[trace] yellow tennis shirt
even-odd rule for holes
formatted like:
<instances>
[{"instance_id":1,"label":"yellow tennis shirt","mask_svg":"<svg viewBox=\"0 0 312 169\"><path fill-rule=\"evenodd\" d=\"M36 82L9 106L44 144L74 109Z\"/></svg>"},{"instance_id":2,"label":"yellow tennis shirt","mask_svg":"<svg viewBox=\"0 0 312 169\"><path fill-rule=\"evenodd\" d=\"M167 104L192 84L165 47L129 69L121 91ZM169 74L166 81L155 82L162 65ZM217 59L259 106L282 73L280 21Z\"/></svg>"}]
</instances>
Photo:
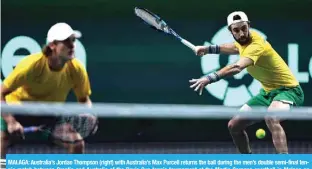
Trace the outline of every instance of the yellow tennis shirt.
<instances>
[{"instance_id":1,"label":"yellow tennis shirt","mask_svg":"<svg viewBox=\"0 0 312 169\"><path fill-rule=\"evenodd\" d=\"M247 71L251 76L259 81L266 92L282 87L294 87L300 84L299 83L293 74L290 69L281 57L272 47L269 42L264 39L260 34L250 29L250 35L252 39L251 43L243 46L236 42L235 41L235 45L239 50L240 57L246 57L251 59L254 61L254 65L247 67Z\"/></svg>"},{"instance_id":2,"label":"yellow tennis shirt","mask_svg":"<svg viewBox=\"0 0 312 169\"><path fill-rule=\"evenodd\" d=\"M78 99L80 98L88 96L91 94L91 90L88 75L83 65L79 60L75 58L67 62L63 68L59 71L53 71L49 68L48 63L48 58L42 53L37 53L24 57L18 64L6 79L4 80L3 85L9 89L13 92L6 96L6 100L9 104L10 102L29 101L45 101L64 102L66 99L70 91L73 90Z\"/></svg>"}]
</instances>

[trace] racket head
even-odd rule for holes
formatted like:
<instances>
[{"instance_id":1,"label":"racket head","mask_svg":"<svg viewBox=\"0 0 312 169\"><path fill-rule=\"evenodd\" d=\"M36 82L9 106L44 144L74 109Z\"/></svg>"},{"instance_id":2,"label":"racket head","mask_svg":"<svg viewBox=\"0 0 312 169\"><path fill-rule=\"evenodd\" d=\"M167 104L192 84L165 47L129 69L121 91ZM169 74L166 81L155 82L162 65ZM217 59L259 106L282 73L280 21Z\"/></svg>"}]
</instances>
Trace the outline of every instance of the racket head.
<instances>
[{"instance_id":1,"label":"racket head","mask_svg":"<svg viewBox=\"0 0 312 169\"><path fill-rule=\"evenodd\" d=\"M169 26L162 18L150 11L144 8L137 7L136 6L134 10L136 15L136 16L140 18L142 20L148 25L156 30L179 37Z\"/></svg>"},{"instance_id":2,"label":"racket head","mask_svg":"<svg viewBox=\"0 0 312 169\"><path fill-rule=\"evenodd\" d=\"M24 128L24 134L39 132L43 132L48 134L51 141L62 144L63 143L73 143L81 141L88 137L95 134L98 128L98 120L95 115L87 114L80 114L82 115L74 116L64 116L60 117L57 123L52 126L48 125L33 126L25 127ZM18 138L14 138L14 140L21 140L21 137L16 137Z\"/></svg>"},{"instance_id":3,"label":"racket head","mask_svg":"<svg viewBox=\"0 0 312 169\"><path fill-rule=\"evenodd\" d=\"M98 128L98 120L94 115L88 114L80 114L82 115L67 117L62 117L62 123L55 125L51 133L52 139L66 143L71 143L83 140L89 136L95 134Z\"/></svg>"}]
</instances>

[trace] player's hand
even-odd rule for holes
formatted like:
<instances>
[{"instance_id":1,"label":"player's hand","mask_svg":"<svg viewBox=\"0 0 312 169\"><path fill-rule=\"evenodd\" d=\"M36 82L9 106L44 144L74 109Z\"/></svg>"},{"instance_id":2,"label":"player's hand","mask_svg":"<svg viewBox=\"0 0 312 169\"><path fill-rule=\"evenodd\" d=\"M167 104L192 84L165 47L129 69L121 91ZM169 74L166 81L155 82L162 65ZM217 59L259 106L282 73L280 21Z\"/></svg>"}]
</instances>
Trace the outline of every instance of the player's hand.
<instances>
[{"instance_id":1,"label":"player's hand","mask_svg":"<svg viewBox=\"0 0 312 169\"><path fill-rule=\"evenodd\" d=\"M192 79L188 81L191 83L191 84L190 88L194 88L194 92L195 91L197 92L199 89L199 95L202 95L202 90L203 92L204 87L210 83L208 78L207 77L203 77L198 79Z\"/></svg>"},{"instance_id":2,"label":"player's hand","mask_svg":"<svg viewBox=\"0 0 312 169\"><path fill-rule=\"evenodd\" d=\"M24 138L22 139L26 138L24 136L24 130L22 125L17 121L14 121L7 123L8 130L7 128L9 134L13 136L16 136Z\"/></svg>"},{"instance_id":3,"label":"player's hand","mask_svg":"<svg viewBox=\"0 0 312 169\"><path fill-rule=\"evenodd\" d=\"M207 46L196 46L195 49L195 54L198 56L202 56L206 54L207 54Z\"/></svg>"}]
</instances>

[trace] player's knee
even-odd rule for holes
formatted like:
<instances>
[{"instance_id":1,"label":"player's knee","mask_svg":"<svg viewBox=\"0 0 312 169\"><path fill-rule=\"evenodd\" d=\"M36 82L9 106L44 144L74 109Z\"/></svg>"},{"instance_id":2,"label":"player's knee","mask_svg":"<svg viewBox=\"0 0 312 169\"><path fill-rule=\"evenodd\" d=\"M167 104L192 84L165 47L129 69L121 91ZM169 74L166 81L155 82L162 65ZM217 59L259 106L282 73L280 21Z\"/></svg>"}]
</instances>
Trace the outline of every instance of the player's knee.
<instances>
[{"instance_id":1,"label":"player's knee","mask_svg":"<svg viewBox=\"0 0 312 169\"><path fill-rule=\"evenodd\" d=\"M83 150L85 146L85 144L84 140L81 140L73 144L74 148L78 150Z\"/></svg>"},{"instance_id":2,"label":"player's knee","mask_svg":"<svg viewBox=\"0 0 312 169\"><path fill-rule=\"evenodd\" d=\"M9 136L6 132L2 131L1 132L0 139L1 143L1 147L5 147L9 146L10 141Z\"/></svg>"},{"instance_id":3,"label":"player's knee","mask_svg":"<svg viewBox=\"0 0 312 169\"><path fill-rule=\"evenodd\" d=\"M1 135L0 136L1 142L6 141L10 140L9 139L8 134L6 132L2 131L1 131Z\"/></svg>"},{"instance_id":4,"label":"player's knee","mask_svg":"<svg viewBox=\"0 0 312 169\"><path fill-rule=\"evenodd\" d=\"M240 108L240 111L244 112L245 111L249 111L253 109L249 106L250 105L245 104Z\"/></svg>"},{"instance_id":5,"label":"player's knee","mask_svg":"<svg viewBox=\"0 0 312 169\"><path fill-rule=\"evenodd\" d=\"M228 122L228 128L231 133L238 132L242 132L240 131L244 130L244 126L240 123L241 119L237 116L233 118ZM244 104L240 109L239 111L248 111L252 110L252 108L246 104Z\"/></svg>"},{"instance_id":6,"label":"player's knee","mask_svg":"<svg viewBox=\"0 0 312 169\"><path fill-rule=\"evenodd\" d=\"M72 142L69 146L69 152L75 154L80 154L84 152L85 144L86 143L82 140L78 140L80 141L77 141L73 143Z\"/></svg>"},{"instance_id":7,"label":"player's knee","mask_svg":"<svg viewBox=\"0 0 312 169\"><path fill-rule=\"evenodd\" d=\"M228 123L228 129L231 133L236 132L240 130L239 127L239 125L235 122L236 121L232 119L232 121L231 119Z\"/></svg>"},{"instance_id":8,"label":"player's knee","mask_svg":"<svg viewBox=\"0 0 312 169\"><path fill-rule=\"evenodd\" d=\"M231 119L228 123L228 129L231 131L233 127L233 125L231 121Z\"/></svg>"},{"instance_id":9,"label":"player's knee","mask_svg":"<svg viewBox=\"0 0 312 169\"><path fill-rule=\"evenodd\" d=\"M278 101L273 101L270 105L268 109L270 111L286 110L289 110L290 108L290 103L286 102Z\"/></svg>"}]
</instances>

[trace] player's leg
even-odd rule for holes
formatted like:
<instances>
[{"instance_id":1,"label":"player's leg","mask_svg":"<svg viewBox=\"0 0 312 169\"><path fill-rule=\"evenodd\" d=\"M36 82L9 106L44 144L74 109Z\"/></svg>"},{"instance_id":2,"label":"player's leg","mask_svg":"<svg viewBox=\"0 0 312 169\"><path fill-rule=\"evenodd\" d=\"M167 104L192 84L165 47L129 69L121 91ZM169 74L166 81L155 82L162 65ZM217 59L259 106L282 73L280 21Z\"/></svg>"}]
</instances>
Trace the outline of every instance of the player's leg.
<instances>
[{"instance_id":1,"label":"player's leg","mask_svg":"<svg viewBox=\"0 0 312 169\"><path fill-rule=\"evenodd\" d=\"M54 129L52 134L53 136L53 142L62 147L66 148L69 154L80 154L84 153L84 148L85 144L83 139L80 134L76 131L75 130L71 124L67 123L61 123L63 124L56 125Z\"/></svg>"},{"instance_id":2,"label":"player's leg","mask_svg":"<svg viewBox=\"0 0 312 169\"><path fill-rule=\"evenodd\" d=\"M251 154L251 149L250 147L248 135L245 130L247 127L255 123L256 121L248 119L242 118L239 116L235 116L230 120L228 124L228 128L232 137L233 141L237 148L240 153L245 154ZM246 103L245 106L244 104L240 110L241 111L247 111L251 110L251 106L250 108Z\"/></svg>"},{"instance_id":3,"label":"player's leg","mask_svg":"<svg viewBox=\"0 0 312 169\"><path fill-rule=\"evenodd\" d=\"M1 147L1 159L5 159L6 153L7 153L7 149L9 144L9 139L7 131L6 133L7 129L7 125L3 118L1 116L0 118L1 122L1 127L0 129L1 133L0 138L1 143L0 141Z\"/></svg>"},{"instance_id":4,"label":"player's leg","mask_svg":"<svg viewBox=\"0 0 312 169\"><path fill-rule=\"evenodd\" d=\"M8 132L8 126L5 120L1 117L0 118L0 131L1 131L0 135L1 153L1 159L5 159L5 158L7 151L8 148L11 143L10 140L10 138L12 138ZM10 95L11 96L6 96L6 103L9 104L21 104L21 102L16 98Z\"/></svg>"},{"instance_id":5,"label":"player's leg","mask_svg":"<svg viewBox=\"0 0 312 169\"><path fill-rule=\"evenodd\" d=\"M266 124L271 133L272 137L273 143L277 152L280 153L288 153L287 141L285 132L283 128L280 123L280 120L276 118L270 117L265 119ZM289 110L290 108L290 104L281 102L282 101L273 101L268 109L269 111L284 110Z\"/></svg>"},{"instance_id":6,"label":"player's leg","mask_svg":"<svg viewBox=\"0 0 312 169\"><path fill-rule=\"evenodd\" d=\"M7 148L9 144L9 141L7 133L5 131L1 131L0 139L1 143L0 142L1 146L1 159L5 159L6 154L7 152Z\"/></svg>"},{"instance_id":7,"label":"player's leg","mask_svg":"<svg viewBox=\"0 0 312 169\"><path fill-rule=\"evenodd\" d=\"M8 147L17 142L17 141L21 141L24 137L24 135L19 133L15 132L11 134L8 131L8 126L4 119L1 117L0 116L1 123L0 121L1 125L0 132L1 130L0 136L1 154L1 159L4 159L6 155ZM19 122L18 124L20 125Z\"/></svg>"},{"instance_id":8,"label":"player's leg","mask_svg":"<svg viewBox=\"0 0 312 169\"><path fill-rule=\"evenodd\" d=\"M245 130L247 127L251 125L260 121L261 120L243 118L238 115L229 120L228 127L234 143L238 149L240 153L245 154L251 153L251 151L248 136ZM253 106L269 106L270 102L264 97L263 96L264 91L265 90L261 89L260 93L257 95L251 98L240 110L241 111L247 111L251 110Z\"/></svg>"},{"instance_id":9,"label":"player's leg","mask_svg":"<svg viewBox=\"0 0 312 169\"><path fill-rule=\"evenodd\" d=\"M268 110L271 111L288 110L293 106L301 106L303 103L304 99L304 95L302 90L300 86L299 86L295 88L284 88L274 91L276 94L273 99L272 103L270 105ZM287 140L285 132L283 128L280 124L281 120L276 118L271 117L265 119L267 125L272 135L272 140L277 152L280 153L288 153Z\"/></svg>"}]
</instances>

